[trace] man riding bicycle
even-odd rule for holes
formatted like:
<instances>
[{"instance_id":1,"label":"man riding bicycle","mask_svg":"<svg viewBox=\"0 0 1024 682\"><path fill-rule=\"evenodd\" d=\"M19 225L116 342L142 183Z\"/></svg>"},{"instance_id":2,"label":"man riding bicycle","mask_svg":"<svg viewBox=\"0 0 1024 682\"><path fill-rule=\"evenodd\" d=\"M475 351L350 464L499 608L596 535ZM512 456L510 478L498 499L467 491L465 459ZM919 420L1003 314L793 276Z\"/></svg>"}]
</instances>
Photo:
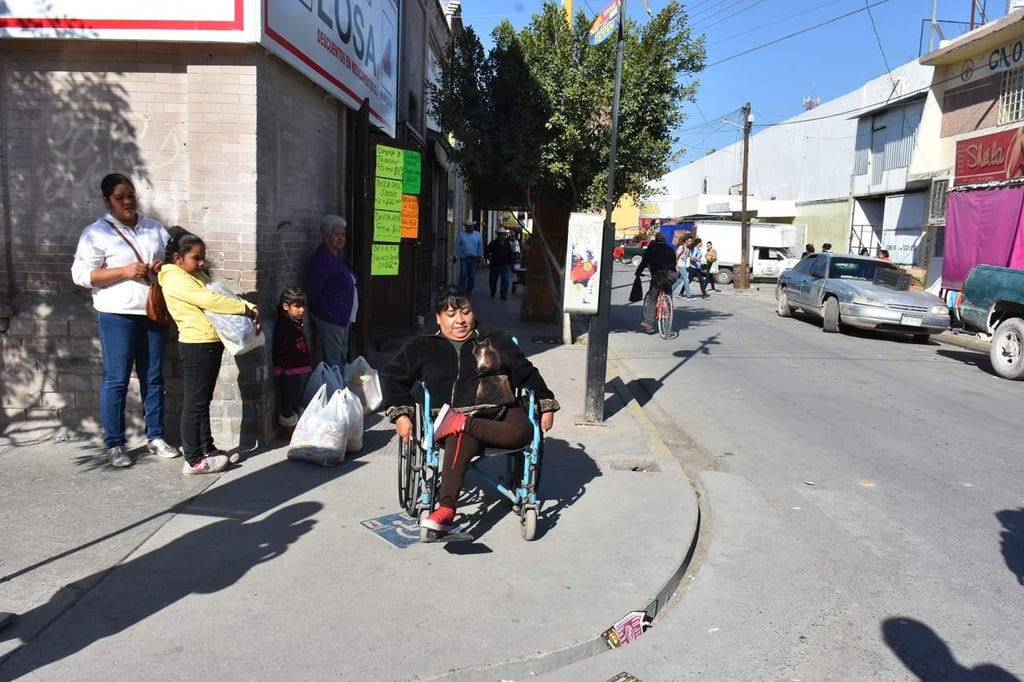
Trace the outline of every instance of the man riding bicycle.
<instances>
[{"instance_id":1,"label":"man riding bicycle","mask_svg":"<svg viewBox=\"0 0 1024 682\"><path fill-rule=\"evenodd\" d=\"M651 284L644 301L644 318L640 325L647 331L652 331L658 296L663 290L671 297L671 288L677 277L675 250L667 244L665 233L657 232L653 240L643 254L642 259L635 273L637 277L641 276L645 268L649 269L651 274Z\"/></svg>"}]
</instances>

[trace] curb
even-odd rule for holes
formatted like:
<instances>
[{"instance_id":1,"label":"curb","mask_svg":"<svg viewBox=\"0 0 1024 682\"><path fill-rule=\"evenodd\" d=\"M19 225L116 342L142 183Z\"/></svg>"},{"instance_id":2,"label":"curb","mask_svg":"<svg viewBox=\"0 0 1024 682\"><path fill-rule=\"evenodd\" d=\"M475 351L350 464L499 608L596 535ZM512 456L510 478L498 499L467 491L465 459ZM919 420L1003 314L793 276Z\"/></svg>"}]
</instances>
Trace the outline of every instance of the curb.
<instances>
[{"instance_id":1,"label":"curb","mask_svg":"<svg viewBox=\"0 0 1024 682\"><path fill-rule=\"evenodd\" d=\"M668 447L658 434L656 426L644 414L635 397L617 374L609 382L631 415L636 421L646 443L654 455L670 458L689 485L695 499L696 521L693 535L682 561L651 599L641 610L645 612L652 622L665 607L677 590L690 565L699 542L702 517L698 492ZM601 632L593 637L562 649L539 655L535 658L506 662L483 667L461 669L426 679L459 682L472 682L497 679L508 680L550 673L612 650Z\"/></svg>"}]
</instances>

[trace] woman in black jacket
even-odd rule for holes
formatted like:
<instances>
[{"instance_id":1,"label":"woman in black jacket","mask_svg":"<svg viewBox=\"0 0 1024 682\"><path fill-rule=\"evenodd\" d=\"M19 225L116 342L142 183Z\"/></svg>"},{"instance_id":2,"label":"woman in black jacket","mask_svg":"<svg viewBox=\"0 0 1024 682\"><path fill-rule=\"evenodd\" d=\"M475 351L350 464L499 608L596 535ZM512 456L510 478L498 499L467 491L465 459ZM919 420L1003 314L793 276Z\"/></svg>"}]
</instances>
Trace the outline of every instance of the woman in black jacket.
<instances>
[{"instance_id":1,"label":"woman in black jacket","mask_svg":"<svg viewBox=\"0 0 1024 682\"><path fill-rule=\"evenodd\" d=\"M475 323L470 297L458 288L449 287L439 292L434 304L439 331L411 339L381 371L383 407L401 439L406 442L413 437L415 404L422 401L420 382L424 382L434 400L445 403L438 414L435 442L444 441L444 456L438 508L423 522L424 527L446 533L453 525L458 496L470 461L480 455L487 446L511 449L527 446L534 431L525 409L515 398L516 389L532 389L536 396L542 431L552 428L554 412L560 407L537 369L525 356L511 337L500 330Z\"/></svg>"}]
</instances>

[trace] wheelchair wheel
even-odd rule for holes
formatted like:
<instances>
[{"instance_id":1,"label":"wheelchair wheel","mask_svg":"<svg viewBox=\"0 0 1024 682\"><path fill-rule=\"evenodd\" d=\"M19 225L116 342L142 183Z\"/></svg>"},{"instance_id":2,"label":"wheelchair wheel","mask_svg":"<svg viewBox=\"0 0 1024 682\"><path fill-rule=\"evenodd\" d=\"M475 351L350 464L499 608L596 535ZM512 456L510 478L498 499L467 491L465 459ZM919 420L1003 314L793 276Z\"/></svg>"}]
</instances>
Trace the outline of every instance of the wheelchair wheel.
<instances>
[{"instance_id":1,"label":"wheelchair wheel","mask_svg":"<svg viewBox=\"0 0 1024 682\"><path fill-rule=\"evenodd\" d=\"M399 443L398 490L398 494L400 505L408 515L414 517L416 513L416 506L420 496L420 485L421 479L417 470L420 459L418 441L414 438L409 441Z\"/></svg>"},{"instance_id":2,"label":"wheelchair wheel","mask_svg":"<svg viewBox=\"0 0 1024 682\"><path fill-rule=\"evenodd\" d=\"M527 541L533 541L536 535L538 515L537 508L527 508L522 511L520 521L522 538Z\"/></svg>"}]
</instances>

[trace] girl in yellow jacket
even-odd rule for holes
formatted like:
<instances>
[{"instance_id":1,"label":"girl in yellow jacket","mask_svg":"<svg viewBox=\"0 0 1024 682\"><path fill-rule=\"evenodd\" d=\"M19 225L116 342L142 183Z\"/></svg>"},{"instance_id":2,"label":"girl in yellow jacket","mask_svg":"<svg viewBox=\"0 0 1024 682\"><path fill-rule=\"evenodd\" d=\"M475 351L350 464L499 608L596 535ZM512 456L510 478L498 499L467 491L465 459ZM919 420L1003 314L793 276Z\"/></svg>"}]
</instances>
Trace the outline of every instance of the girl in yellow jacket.
<instances>
[{"instance_id":1,"label":"girl in yellow jacket","mask_svg":"<svg viewBox=\"0 0 1024 682\"><path fill-rule=\"evenodd\" d=\"M206 288L209 278L204 272L206 249L202 239L176 226L169 229L170 237L159 279L169 311L178 329L178 347L183 369L183 404L180 424L182 447L185 460L182 473L189 475L216 473L237 460L237 455L229 456L215 447L210 427L210 406L220 367L224 348L213 326L205 316L204 311L249 316L259 328L258 312L255 306L245 301L216 293Z\"/></svg>"}]
</instances>

